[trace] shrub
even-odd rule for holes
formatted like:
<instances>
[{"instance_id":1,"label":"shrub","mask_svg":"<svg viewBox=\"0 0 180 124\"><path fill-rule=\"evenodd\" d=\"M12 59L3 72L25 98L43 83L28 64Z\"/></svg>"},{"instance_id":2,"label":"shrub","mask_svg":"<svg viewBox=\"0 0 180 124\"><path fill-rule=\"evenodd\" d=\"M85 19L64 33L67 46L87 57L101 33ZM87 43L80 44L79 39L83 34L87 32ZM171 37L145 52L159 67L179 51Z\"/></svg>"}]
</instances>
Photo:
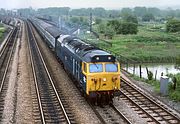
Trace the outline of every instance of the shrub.
<instances>
[{"instance_id":1,"label":"shrub","mask_svg":"<svg viewBox=\"0 0 180 124\"><path fill-rule=\"evenodd\" d=\"M150 71L148 71L148 80L152 80L153 78L153 73Z\"/></svg>"},{"instance_id":2,"label":"shrub","mask_svg":"<svg viewBox=\"0 0 180 124\"><path fill-rule=\"evenodd\" d=\"M179 32L180 30L180 20L172 19L168 21L166 25L166 28L167 32Z\"/></svg>"},{"instance_id":3,"label":"shrub","mask_svg":"<svg viewBox=\"0 0 180 124\"><path fill-rule=\"evenodd\" d=\"M128 22L124 21L121 21L121 22L117 20L112 20L108 22L107 25L107 26L111 26L114 30L116 33L117 34L137 34L138 30L137 29L138 26L137 23Z\"/></svg>"}]
</instances>

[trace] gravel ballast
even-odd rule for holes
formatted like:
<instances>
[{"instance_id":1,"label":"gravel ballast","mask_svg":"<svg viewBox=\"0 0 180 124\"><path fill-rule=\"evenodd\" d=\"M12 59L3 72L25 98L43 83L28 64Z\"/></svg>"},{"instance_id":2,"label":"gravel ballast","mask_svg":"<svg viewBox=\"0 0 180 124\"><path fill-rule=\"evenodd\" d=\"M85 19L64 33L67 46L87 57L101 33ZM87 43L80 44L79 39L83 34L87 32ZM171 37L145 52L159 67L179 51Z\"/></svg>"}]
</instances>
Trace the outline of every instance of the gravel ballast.
<instances>
[{"instance_id":1,"label":"gravel ballast","mask_svg":"<svg viewBox=\"0 0 180 124\"><path fill-rule=\"evenodd\" d=\"M32 114L32 107L31 90L31 83L34 83L31 80L31 74L32 76L30 69L31 71L30 65L28 49L27 43L27 39L25 30L25 26L23 22L20 23L23 23L22 34L21 43L20 50L18 66L18 79L17 98L17 102L16 119L16 123L21 124L25 123L27 124L34 123L34 120Z\"/></svg>"}]
</instances>

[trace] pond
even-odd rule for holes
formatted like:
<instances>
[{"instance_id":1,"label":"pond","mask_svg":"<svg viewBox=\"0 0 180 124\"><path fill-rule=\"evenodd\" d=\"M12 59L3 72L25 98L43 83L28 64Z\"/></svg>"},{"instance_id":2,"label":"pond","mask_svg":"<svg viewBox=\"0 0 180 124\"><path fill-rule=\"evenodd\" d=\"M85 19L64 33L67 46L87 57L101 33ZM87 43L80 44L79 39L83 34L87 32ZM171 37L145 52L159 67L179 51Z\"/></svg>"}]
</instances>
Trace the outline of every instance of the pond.
<instances>
[{"instance_id":1,"label":"pond","mask_svg":"<svg viewBox=\"0 0 180 124\"><path fill-rule=\"evenodd\" d=\"M153 77L155 80L155 78L159 80L161 76L162 72L164 74L162 75L171 74L169 73L175 74L180 73L180 69L176 68L175 69L175 64L164 64L154 63L152 64L142 64L141 67L141 71L142 77L147 79L147 69L153 73ZM135 75L140 76L140 67L139 65L135 65L135 69L134 66L134 65L129 65L129 67L124 67L122 68L132 74L134 73ZM157 75L156 73L157 71Z\"/></svg>"}]
</instances>

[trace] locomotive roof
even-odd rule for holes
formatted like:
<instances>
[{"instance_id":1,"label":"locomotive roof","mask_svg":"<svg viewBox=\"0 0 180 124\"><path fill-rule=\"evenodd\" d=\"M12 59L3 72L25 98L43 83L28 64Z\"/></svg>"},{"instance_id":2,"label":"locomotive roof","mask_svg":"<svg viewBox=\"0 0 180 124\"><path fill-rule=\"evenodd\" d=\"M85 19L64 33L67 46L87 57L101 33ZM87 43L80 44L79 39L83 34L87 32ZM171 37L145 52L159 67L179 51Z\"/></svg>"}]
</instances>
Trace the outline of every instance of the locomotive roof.
<instances>
[{"instance_id":1,"label":"locomotive roof","mask_svg":"<svg viewBox=\"0 0 180 124\"><path fill-rule=\"evenodd\" d=\"M90 50L85 53L82 58L84 60L82 61L89 62L115 62L115 57L109 53L100 49L93 49L95 50Z\"/></svg>"},{"instance_id":2,"label":"locomotive roof","mask_svg":"<svg viewBox=\"0 0 180 124\"><path fill-rule=\"evenodd\" d=\"M62 43L67 44L68 49L70 49L84 61L87 62L115 62L115 57L109 53L94 46L86 43L82 40L78 38L74 37L67 37L65 41L65 42Z\"/></svg>"}]
</instances>

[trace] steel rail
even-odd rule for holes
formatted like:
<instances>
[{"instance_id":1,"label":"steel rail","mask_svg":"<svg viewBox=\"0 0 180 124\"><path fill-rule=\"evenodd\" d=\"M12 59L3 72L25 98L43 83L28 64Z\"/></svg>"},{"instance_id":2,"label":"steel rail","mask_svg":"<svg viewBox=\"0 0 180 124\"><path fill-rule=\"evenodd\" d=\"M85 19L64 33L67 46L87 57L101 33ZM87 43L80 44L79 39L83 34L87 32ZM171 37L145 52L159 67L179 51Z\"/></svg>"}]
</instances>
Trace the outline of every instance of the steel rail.
<instances>
[{"instance_id":1,"label":"steel rail","mask_svg":"<svg viewBox=\"0 0 180 124\"><path fill-rule=\"evenodd\" d=\"M6 40L4 45L0 51L0 59L4 53L7 46L10 40L10 38L11 38L13 33L15 29L13 27L13 30L11 30L10 34L9 34L7 39Z\"/></svg>"},{"instance_id":2,"label":"steel rail","mask_svg":"<svg viewBox=\"0 0 180 124\"><path fill-rule=\"evenodd\" d=\"M129 124L134 124L132 123L131 122L126 116L125 118L125 115L121 112L112 104L110 104L110 105L116 113L120 115L122 117L123 117L124 120Z\"/></svg>"},{"instance_id":3,"label":"steel rail","mask_svg":"<svg viewBox=\"0 0 180 124\"><path fill-rule=\"evenodd\" d=\"M62 102L60 97L59 97L58 93L56 89L53 81L48 70L45 62L43 58L39 48L35 37L31 27L32 25L31 26L29 25L30 30L32 34L33 38L35 42L35 44L37 47L37 49L43 64L49 79L51 83L51 87L52 86L56 96L60 105L64 115L68 124L71 124L70 120L67 114ZM41 109L43 109L42 107Z\"/></svg>"},{"instance_id":4,"label":"steel rail","mask_svg":"<svg viewBox=\"0 0 180 124\"><path fill-rule=\"evenodd\" d=\"M30 56L30 60L33 74L35 86L37 95L37 97L39 104L40 111L42 122L44 124L45 124L45 119L44 115L41 101L40 96L39 89L38 88L36 74L34 66L33 58L32 57L32 53L30 47L30 42L28 37L28 47ZM26 26L26 31L28 27L29 28L30 28L28 24ZM27 30L26 32L28 32Z\"/></svg>"},{"instance_id":5,"label":"steel rail","mask_svg":"<svg viewBox=\"0 0 180 124\"><path fill-rule=\"evenodd\" d=\"M6 65L6 66L3 76L1 83L0 90L0 94L2 92L3 86L5 82L6 77L10 63L12 57L13 51L15 47L16 42L14 41L11 52L10 53L7 64ZM13 35L13 33L16 33L15 36L14 40L18 39L17 38L17 36L18 32L17 34L18 31L16 27L15 28L13 31L12 36L11 34L10 38L8 42L10 41ZM4 52L3 51L3 53L4 53Z\"/></svg>"},{"instance_id":6,"label":"steel rail","mask_svg":"<svg viewBox=\"0 0 180 124\"><path fill-rule=\"evenodd\" d=\"M176 120L177 120L179 124L180 120L180 119L174 115L174 114L170 112L165 108L158 103L154 100L151 99L153 98L151 98L145 94L143 93L137 88L123 78L121 78L122 82L126 83L127 85L131 87L131 88L137 92L145 98L147 99L152 103L167 113L171 116ZM130 98L127 96L122 92L126 97L128 97L128 99L132 99ZM135 102L132 100L131 100L131 101ZM138 104L137 105L140 107ZM148 115L150 115L149 113Z\"/></svg>"}]
</instances>

